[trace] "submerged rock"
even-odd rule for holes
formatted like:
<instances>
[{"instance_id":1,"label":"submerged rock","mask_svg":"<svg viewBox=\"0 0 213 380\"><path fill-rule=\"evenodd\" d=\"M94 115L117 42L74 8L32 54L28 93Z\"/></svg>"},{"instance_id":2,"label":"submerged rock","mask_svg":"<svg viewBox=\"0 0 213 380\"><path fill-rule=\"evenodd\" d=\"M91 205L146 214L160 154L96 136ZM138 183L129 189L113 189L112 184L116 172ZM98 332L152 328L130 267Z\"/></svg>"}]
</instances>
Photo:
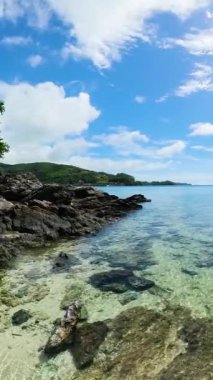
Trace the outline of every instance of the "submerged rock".
<instances>
[{"instance_id":1,"label":"submerged rock","mask_svg":"<svg viewBox=\"0 0 213 380\"><path fill-rule=\"evenodd\" d=\"M29 311L22 309L19 310L13 314L12 319L13 326L14 325L20 325L28 321L31 317L31 313Z\"/></svg>"},{"instance_id":2,"label":"submerged rock","mask_svg":"<svg viewBox=\"0 0 213 380\"><path fill-rule=\"evenodd\" d=\"M115 293L121 293L125 292L129 290L143 291L148 289L154 286L155 284L153 281L140 277L135 276L133 272L129 270L117 269L118 270L113 270L105 272L96 273L89 278L89 281L91 285L103 291L111 291Z\"/></svg>"},{"instance_id":3,"label":"submerged rock","mask_svg":"<svg viewBox=\"0 0 213 380\"><path fill-rule=\"evenodd\" d=\"M101 344L105 339L109 329L108 328L105 322L98 321L90 324L88 323L81 326L76 329L73 342L71 349L71 353L72 353L75 364L78 369L82 369L88 367L92 363L95 356Z\"/></svg>"},{"instance_id":4,"label":"submerged rock","mask_svg":"<svg viewBox=\"0 0 213 380\"><path fill-rule=\"evenodd\" d=\"M65 252L60 252L59 254L54 261L53 265L52 270L54 273L65 272L69 270L74 266L80 265L81 263L81 262L78 258L73 255L68 254Z\"/></svg>"}]
</instances>

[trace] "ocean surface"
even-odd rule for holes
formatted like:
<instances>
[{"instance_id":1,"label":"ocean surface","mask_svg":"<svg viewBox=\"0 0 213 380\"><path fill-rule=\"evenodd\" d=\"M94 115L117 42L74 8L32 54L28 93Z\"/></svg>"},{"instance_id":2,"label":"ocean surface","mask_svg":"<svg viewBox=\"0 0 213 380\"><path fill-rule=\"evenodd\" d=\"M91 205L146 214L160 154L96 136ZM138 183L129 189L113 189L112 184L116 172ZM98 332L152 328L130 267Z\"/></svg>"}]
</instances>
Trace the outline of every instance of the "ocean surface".
<instances>
[{"instance_id":1,"label":"ocean surface","mask_svg":"<svg viewBox=\"0 0 213 380\"><path fill-rule=\"evenodd\" d=\"M89 316L89 323L115 317L123 310L140 305L157 310L162 310L166 303L190 308L195 317L213 317L213 186L137 187L108 187L100 189L124 198L140 192L153 201L143 204L143 209L129 214L119 221L105 227L98 233L75 242L63 242L53 247L35 253L31 252L26 253L17 260L15 268L2 274L0 291L5 303L0 303L0 380L31 379L42 380L71 379L76 370L69 353L65 352L47 361L41 358L39 348L44 346L49 336L55 319L63 316L61 302L70 289L82 288L81 300L86 306ZM155 291L142 292L138 297L125 305L120 302L120 295L109 292L105 293L92 287L87 281L91 274L114 268L125 268L133 270L135 274L143 276L154 281L156 285ZM54 274L51 269L54 258L62 251L73 255L81 261L69 272ZM10 317L19 309L29 310L31 317L23 326L12 326Z\"/></svg>"}]
</instances>

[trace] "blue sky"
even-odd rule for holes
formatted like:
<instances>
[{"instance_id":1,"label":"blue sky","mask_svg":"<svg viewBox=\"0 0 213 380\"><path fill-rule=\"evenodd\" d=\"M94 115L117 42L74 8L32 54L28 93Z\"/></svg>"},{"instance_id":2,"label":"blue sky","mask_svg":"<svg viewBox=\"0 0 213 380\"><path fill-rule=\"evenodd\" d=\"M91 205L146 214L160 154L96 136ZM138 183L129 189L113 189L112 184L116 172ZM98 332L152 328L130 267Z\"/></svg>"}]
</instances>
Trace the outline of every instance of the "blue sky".
<instances>
[{"instance_id":1,"label":"blue sky","mask_svg":"<svg viewBox=\"0 0 213 380\"><path fill-rule=\"evenodd\" d=\"M2 136L9 142L11 149L3 161L9 163L45 161L69 164L113 173L126 172L141 180L170 180L200 184L213 184L213 0L71 0L10 0L0 0L0 97L5 101L6 112L1 121Z\"/></svg>"}]
</instances>

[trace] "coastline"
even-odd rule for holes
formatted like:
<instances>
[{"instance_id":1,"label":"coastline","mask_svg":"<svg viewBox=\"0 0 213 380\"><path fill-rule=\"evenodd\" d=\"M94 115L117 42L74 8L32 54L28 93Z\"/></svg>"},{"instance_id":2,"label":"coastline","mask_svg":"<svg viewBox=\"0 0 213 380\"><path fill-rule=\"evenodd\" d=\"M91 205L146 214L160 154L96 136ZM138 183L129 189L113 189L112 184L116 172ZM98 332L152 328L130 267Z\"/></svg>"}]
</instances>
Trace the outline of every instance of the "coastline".
<instances>
[{"instance_id":1,"label":"coastline","mask_svg":"<svg viewBox=\"0 0 213 380\"><path fill-rule=\"evenodd\" d=\"M9 174L0 176L0 239L1 243L0 252L0 268L9 266L13 258L24 248L39 248L44 247L49 244L62 238L73 239L99 231L105 225L117 220L131 211L137 210L142 208L141 203L149 201L144 196L140 195L133 196L126 199L120 199L116 196L105 193L88 186L78 187L66 185L60 185L56 184L44 185L31 173L16 175Z\"/></svg>"},{"instance_id":2,"label":"coastline","mask_svg":"<svg viewBox=\"0 0 213 380\"><path fill-rule=\"evenodd\" d=\"M66 380L112 380L122 378L137 380L144 378L155 380L186 379L210 379L212 350L212 318L197 314L184 305L180 306L178 300L166 274L174 268L176 262L162 262L159 268L149 255L149 245L142 236L138 254L135 250L137 243L125 253L124 244L129 230L128 219L131 224L137 214L141 214L142 220L144 211L149 209L149 204L141 213L128 213L125 207L125 213L112 218L111 222L121 221L110 226L110 222L103 223L104 229L95 236L85 234L79 239L62 242L53 247L43 248L39 254L32 250L18 256L15 266L4 273L1 283L1 312L0 337L2 344L0 372L3 380L10 380L13 375L19 380L24 378L37 380L62 378ZM63 318L66 307L79 299L87 310L83 321L79 321L76 328L75 343L72 347L68 345L64 350L51 357L44 355L43 348L52 334L57 319ZM186 281L179 285L174 275L176 286L186 287L191 283L194 287L198 282L199 276L189 271L184 274ZM24 309L27 320L19 325L13 325L14 315ZM143 277L156 283L152 287L142 290ZM122 234L119 238L119 251L115 250L113 235L116 240L118 226ZM123 282L123 275L133 277L130 282ZM110 200L104 196L98 210L103 209L103 199ZM159 261L163 253L158 246ZM91 206L91 197L86 206ZM136 219L132 232L138 223ZM150 239L154 239L153 231ZM120 217L128 214L127 218ZM103 250L104 245L109 247ZM207 281L204 273L203 279ZM126 272L125 265L129 268ZM201 297L206 297L204 292Z\"/></svg>"}]
</instances>

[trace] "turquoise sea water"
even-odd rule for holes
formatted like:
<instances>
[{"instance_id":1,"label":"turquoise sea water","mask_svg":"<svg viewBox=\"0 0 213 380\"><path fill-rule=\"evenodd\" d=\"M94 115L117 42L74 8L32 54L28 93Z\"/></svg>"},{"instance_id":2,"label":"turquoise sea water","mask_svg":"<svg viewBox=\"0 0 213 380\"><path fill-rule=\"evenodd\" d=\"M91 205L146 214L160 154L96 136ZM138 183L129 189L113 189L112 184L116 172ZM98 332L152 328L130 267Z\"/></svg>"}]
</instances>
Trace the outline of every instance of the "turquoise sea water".
<instances>
[{"instance_id":1,"label":"turquoise sea water","mask_svg":"<svg viewBox=\"0 0 213 380\"><path fill-rule=\"evenodd\" d=\"M212 300L213 286L213 186L181 186L167 187L102 187L101 190L123 197L141 193L153 201L143 204L143 209L129 214L117 222L105 227L95 235L83 238L76 242L62 242L55 247L47 249L36 255L32 252L20 256L14 268L4 274L1 287L12 305L0 304L0 344L1 348L0 359L0 380L21 379L57 379L70 380L75 372L75 367L69 353L65 352L47 361L41 361L39 348L45 344L49 336L55 319L62 316L63 312L60 306L64 296L77 287L83 290L80 298L88 310L90 322L113 318L122 311L132 307L141 305L153 309L162 310L167 303L190 308L193 315L200 317L213 317L213 304ZM154 281L157 286L149 291L139 293L135 299L124 305L120 300L121 295L109 292L105 293L92 287L87 281L91 274L114 268L127 268L133 270L136 275L145 277ZM80 263L69 272L56 274L51 271L54 258L62 250L80 259ZM32 318L22 326L12 326L10 317L21 308L30 311Z\"/></svg>"}]
</instances>

